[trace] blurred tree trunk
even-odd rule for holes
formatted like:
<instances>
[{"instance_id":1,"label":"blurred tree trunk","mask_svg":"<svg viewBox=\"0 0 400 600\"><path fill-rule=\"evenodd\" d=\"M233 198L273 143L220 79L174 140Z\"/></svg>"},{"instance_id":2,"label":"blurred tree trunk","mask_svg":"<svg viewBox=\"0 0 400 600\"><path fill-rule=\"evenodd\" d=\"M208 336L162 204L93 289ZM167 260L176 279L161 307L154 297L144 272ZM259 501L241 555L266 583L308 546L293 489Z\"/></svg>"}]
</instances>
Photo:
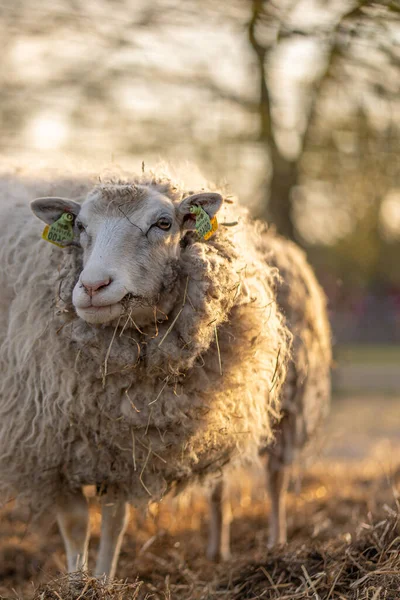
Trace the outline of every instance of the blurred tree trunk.
<instances>
[{"instance_id":1,"label":"blurred tree trunk","mask_svg":"<svg viewBox=\"0 0 400 600\"><path fill-rule=\"evenodd\" d=\"M267 3L265 0L252 0L252 15L248 28L249 41L256 56L257 62L259 81L260 140L271 161L272 173L269 189L266 189L264 205L261 212L261 216L268 218L276 227L279 233L291 239L295 239L295 229L292 218L291 201L291 191L298 179L298 166L297 161L290 161L281 153L275 141L271 118L271 104L266 71L266 61L272 46L264 45L257 37L256 30L259 23L265 14L265 7Z\"/></svg>"},{"instance_id":2,"label":"blurred tree trunk","mask_svg":"<svg viewBox=\"0 0 400 600\"><path fill-rule=\"evenodd\" d=\"M290 161L283 157L280 152L272 148L271 151L271 157L273 172L270 185L269 198L267 208L267 213L270 219L276 226L279 233L292 240L296 239L295 228L292 217L292 208L291 191L298 181L298 165L297 161Z\"/></svg>"},{"instance_id":3,"label":"blurred tree trunk","mask_svg":"<svg viewBox=\"0 0 400 600\"><path fill-rule=\"evenodd\" d=\"M285 7L280 16L276 17L279 4L270 0L251 0L251 16L248 26L248 35L250 44L256 58L259 82L259 99L258 106L260 118L260 141L269 157L271 164L272 174L269 186L266 185L265 196L261 216L267 218L276 225L278 232L291 239L296 239L296 229L293 218L291 194L293 187L297 185L299 177L299 165L302 158L302 151L306 143L309 127L312 122L320 88L329 76L335 60L340 54L340 36L337 35L346 21L350 21L363 15L362 10L364 5L368 4L370 0L357 0L356 5L351 6L348 11L341 15L330 32L326 62L323 72L310 90L310 107L308 113L307 124L302 141L302 147L295 160L290 160L282 154L275 139L271 116L271 106L266 65L269 53L275 50L280 38L280 27L284 19ZM293 30L294 34L309 35L311 33ZM272 34L268 41L268 26ZM264 40L261 30L264 26ZM291 6L289 2L289 11Z\"/></svg>"}]
</instances>

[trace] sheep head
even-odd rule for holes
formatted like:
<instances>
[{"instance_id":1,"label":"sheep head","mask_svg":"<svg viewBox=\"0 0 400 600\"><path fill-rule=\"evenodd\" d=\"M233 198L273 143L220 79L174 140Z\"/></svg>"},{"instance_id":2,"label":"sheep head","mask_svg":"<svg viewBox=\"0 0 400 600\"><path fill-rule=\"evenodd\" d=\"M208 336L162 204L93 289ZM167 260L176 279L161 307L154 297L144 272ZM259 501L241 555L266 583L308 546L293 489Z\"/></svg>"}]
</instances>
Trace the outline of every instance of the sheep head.
<instances>
[{"instance_id":1,"label":"sheep head","mask_svg":"<svg viewBox=\"0 0 400 600\"><path fill-rule=\"evenodd\" d=\"M113 322L129 309L132 318L139 320L155 306L165 290L172 287L171 274L178 272L173 266L178 264L181 248L181 241L187 230L195 227L195 212L200 206L212 219L223 204L221 194L207 192L191 195L178 202L174 201L154 188L144 185L111 184L98 186L92 190L82 204L61 198L40 198L33 201L31 207L35 215L50 226L67 213L73 232L69 240L65 240L62 245L79 245L83 251L83 268L73 291L73 303L79 317L91 324L104 324Z\"/></svg>"}]
</instances>

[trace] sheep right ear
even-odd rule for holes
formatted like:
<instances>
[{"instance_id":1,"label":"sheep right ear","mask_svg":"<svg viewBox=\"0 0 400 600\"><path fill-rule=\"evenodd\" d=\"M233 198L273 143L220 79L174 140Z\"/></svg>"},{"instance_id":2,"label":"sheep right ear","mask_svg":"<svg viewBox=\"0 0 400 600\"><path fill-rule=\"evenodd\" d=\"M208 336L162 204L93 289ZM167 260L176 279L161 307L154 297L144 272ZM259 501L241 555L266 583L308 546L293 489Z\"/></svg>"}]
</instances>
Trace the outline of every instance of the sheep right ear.
<instances>
[{"instance_id":1,"label":"sheep right ear","mask_svg":"<svg viewBox=\"0 0 400 600\"><path fill-rule=\"evenodd\" d=\"M80 204L72 200L56 197L45 197L33 200L30 204L31 209L36 216L47 224L50 225L59 219L63 213L70 213L76 216L79 214L81 208Z\"/></svg>"},{"instance_id":2,"label":"sheep right ear","mask_svg":"<svg viewBox=\"0 0 400 600\"><path fill-rule=\"evenodd\" d=\"M203 192L191 195L183 199L178 206L178 214L185 229L194 229L195 225L196 217L190 210L195 206L199 206L207 213L210 219L214 217L221 207L223 202L223 198L219 193L209 192Z\"/></svg>"}]
</instances>

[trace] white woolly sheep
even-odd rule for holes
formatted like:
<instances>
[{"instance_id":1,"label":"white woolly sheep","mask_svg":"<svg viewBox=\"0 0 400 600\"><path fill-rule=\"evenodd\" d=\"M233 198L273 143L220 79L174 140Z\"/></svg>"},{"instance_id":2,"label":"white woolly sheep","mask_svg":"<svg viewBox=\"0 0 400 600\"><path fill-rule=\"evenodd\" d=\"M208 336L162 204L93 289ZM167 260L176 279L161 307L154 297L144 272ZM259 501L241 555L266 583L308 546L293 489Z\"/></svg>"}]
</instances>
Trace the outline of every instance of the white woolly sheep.
<instances>
[{"instance_id":1,"label":"white woolly sheep","mask_svg":"<svg viewBox=\"0 0 400 600\"><path fill-rule=\"evenodd\" d=\"M100 548L95 574L114 575L125 524L127 502L140 507L207 475L220 472L226 464L256 458L260 450L267 455L272 504L270 543L286 541L284 505L287 466L316 429L327 407L329 391L330 337L323 295L301 251L250 220L245 211L215 192L189 193L163 175L145 174L126 181L113 181L94 186L91 177L35 181L14 176L2 178L0 217L0 336L0 498L16 497L29 503L36 512L54 508L66 546L69 571L86 566L89 534L88 509L82 486L95 484L103 504ZM227 532L222 511L222 484L218 482L212 495L210 558L227 553ZM40 222L32 215L26 200L46 195L31 204L34 214L50 226L67 213L62 249L41 239ZM218 211L219 230L206 241L193 227L200 206L212 219ZM239 219L238 226L226 226Z\"/></svg>"}]
</instances>

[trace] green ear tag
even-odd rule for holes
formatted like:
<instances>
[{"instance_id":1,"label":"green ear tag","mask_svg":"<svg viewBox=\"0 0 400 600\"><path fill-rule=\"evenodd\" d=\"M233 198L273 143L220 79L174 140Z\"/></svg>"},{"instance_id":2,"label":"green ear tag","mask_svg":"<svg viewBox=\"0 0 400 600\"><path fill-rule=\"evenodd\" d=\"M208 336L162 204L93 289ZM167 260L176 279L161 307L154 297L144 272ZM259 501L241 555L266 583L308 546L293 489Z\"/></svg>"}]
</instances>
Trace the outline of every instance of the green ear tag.
<instances>
[{"instance_id":1,"label":"green ear tag","mask_svg":"<svg viewBox=\"0 0 400 600\"><path fill-rule=\"evenodd\" d=\"M206 211L202 207L198 206L193 206L189 209L191 213L196 215L196 221L195 226L198 233L202 238L206 237L208 233L212 230L212 226L210 218Z\"/></svg>"},{"instance_id":2,"label":"green ear tag","mask_svg":"<svg viewBox=\"0 0 400 600\"><path fill-rule=\"evenodd\" d=\"M46 226L42 234L43 239L60 247L63 247L74 239L74 233L73 229L74 215L70 213L64 212L53 224Z\"/></svg>"}]
</instances>

